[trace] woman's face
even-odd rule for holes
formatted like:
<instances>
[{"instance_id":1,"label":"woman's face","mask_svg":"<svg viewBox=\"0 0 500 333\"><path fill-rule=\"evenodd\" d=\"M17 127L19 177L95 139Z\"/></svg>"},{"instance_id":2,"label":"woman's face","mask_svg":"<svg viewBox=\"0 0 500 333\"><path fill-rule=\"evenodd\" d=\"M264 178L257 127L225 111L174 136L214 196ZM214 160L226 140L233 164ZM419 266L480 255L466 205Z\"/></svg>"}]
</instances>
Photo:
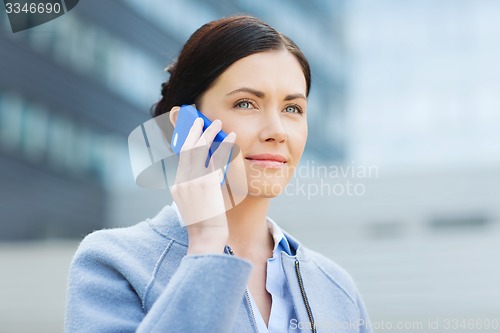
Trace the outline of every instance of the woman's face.
<instances>
[{"instance_id":1,"label":"woman's face","mask_svg":"<svg viewBox=\"0 0 500 333\"><path fill-rule=\"evenodd\" d=\"M236 143L240 149L247 179L249 195L264 197L274 197L283 191L298 164L305 146L308 132L307 117L306 81L301 67L297 59L287 50L257 53L238 60L219 76L207 91L202 94L197 103L197 108L211 120L220 119L222 123L222 128L227 134L233 131L237 134Z\"/></svg>"}]
</instances>

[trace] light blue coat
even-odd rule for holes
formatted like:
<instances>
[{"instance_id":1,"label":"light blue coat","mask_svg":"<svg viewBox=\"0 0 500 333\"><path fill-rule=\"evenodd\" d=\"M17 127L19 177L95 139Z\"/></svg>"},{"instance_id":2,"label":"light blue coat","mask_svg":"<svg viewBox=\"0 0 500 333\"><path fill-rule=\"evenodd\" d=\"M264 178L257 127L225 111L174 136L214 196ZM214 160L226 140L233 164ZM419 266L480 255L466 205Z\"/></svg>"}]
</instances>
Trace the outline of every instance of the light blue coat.
<instances>
[{"instance_id":1,"label":"light blue coat","mask_svg":"<svg viewBox=\"0 0 500 333\"><path fill-rule=\"evenodd\" d=\"M166 206L157 216L131 227L97 231L87 236L80 245L74 257L70 270L65 326L67 332L165 332L188 333L206 332L223 333L238 333L257 332L245 291L251 273L252 263L239 257L225 254L187 255L188 236L185 228L180 225L173 207ZM310 332L313 325L316 332L355 332L372 333L368 316L360 294L348 273L329 259L305 247L284 231L294 254L290 256L282 251L282 262L297 318L291 319L289 331Z\"/></svg>"}]
</instances>

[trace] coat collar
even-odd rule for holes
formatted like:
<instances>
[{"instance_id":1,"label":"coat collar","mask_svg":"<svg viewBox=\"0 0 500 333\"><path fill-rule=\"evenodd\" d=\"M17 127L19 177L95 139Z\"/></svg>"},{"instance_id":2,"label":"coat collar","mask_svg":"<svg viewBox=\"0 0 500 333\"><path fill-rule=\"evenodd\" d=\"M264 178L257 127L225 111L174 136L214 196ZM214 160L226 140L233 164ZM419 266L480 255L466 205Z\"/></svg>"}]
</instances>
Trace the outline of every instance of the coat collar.
<instances>
[{"instance_id":1,"label":"coat collar","mask_svg":"<svg viewBox=\"0 0 500 333\"><path fill-rule=\"evenodd\" d=\"M181 223L176 210L171 205L166 205L156 216L151 219L147 219L146 222L158 233L164 237L173 240L178 243L187 247L188 245L188 235L185 226ZM292 258L295 258L302 261L308 261L308 256L300 242L288 233L287 231L280 227L289 244L292 255L290 256L286 254L285 255Z\"/></svg>"}]
</instances>

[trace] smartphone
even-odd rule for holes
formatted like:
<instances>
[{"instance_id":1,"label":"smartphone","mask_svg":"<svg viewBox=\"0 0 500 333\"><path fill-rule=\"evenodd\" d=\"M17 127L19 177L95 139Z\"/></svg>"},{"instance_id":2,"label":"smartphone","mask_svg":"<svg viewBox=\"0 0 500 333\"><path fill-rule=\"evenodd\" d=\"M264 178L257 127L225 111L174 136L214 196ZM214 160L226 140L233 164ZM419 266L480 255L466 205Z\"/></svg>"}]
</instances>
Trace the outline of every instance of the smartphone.
<instances>
[{"instance_id":1,"label":"smartphone","mask_svg":"<svg viewBox=\"0 0 500 333\"><path fill-rule=\"evenodd\" d=\"M173 132L170 145L173 152L179 155L182 147L194 122L198 118L202 118L204 123L203 130L204 131L209 127L212 122L192 105L182 105L179 111L176 124ZM222 130L217 133L209 150L209 154L207 158L206 167L208 164L209 160L220 144L228 135ZM231 149L227 165L225 166L224 177L221 183L222 186L225 180L227 171L232 155L232 149Z\"/></svg>"},{"instance_id":2,"label":"smartphone","mask_svg":"<svg viewBox=\"0 0 500 333\"><path fill-rule=\"evenodd\" d=\"M182 147L195 120L199 117L203 119L204 123L203 128L203 132L209 127L212 122L192 105L184 105L180 108L177 120L176 125L173 132L171 142L171 148L173 152L179 155ZM220 142L222 142L227 135L222 129L215 137L209 151L209 157L213 154L217 148Z\"/></svg>"}]
</instances>

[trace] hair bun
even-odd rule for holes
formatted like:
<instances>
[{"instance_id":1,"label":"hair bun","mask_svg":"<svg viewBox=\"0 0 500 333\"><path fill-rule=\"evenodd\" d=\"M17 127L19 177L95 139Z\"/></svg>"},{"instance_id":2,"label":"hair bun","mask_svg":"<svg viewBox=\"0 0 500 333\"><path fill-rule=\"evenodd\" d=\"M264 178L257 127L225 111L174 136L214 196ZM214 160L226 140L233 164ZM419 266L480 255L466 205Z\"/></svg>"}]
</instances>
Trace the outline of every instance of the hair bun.
<instances>
[{"instance_id":1,"label":"hair bun","mask_svg":"<svg viewBox=\"0 0 500 333\"><path fill-rule=\"evenodd\" d=\"M166 97L168 91L169 85L169 81L166 81L162 83L161 86L162 87L161 92L162 97Z\"/></svg>"}]
</instances>

